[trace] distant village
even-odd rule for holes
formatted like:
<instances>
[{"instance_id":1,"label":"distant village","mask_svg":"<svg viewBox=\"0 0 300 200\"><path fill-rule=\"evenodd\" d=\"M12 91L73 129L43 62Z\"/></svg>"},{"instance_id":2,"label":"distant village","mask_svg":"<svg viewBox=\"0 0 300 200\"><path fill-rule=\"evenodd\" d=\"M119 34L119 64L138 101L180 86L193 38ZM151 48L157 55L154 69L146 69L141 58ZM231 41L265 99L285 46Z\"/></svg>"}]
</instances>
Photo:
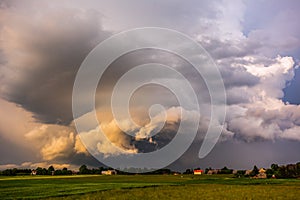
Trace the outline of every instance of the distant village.
<instances>
[{"instance_id":1,"label":"distant village","mask_svg":"<svg viewBox=\"0 0 300 200\"><path fill-rule=\"evenodd\" d=\"M253 169L245 170L236 170L225 167L221 169L215 169L209 168L203 169L199 168L193 169L186 169L184 173L180 172L173 171L169 169L161 169L149 172L142 174L151 175L196 175L209 175L228 174L232 174L235 178L247 177L256 179L277 178L300 178L300 162L299 162L295 164L282 165L272 164L268 169L255 167L254 165ZM0 175L5 176L21 176L30 175L34 176L47 175L55 176L56 175L78 175L82 174L101 175L130 175L139 174L140 170L136 169L136 173L130 173L115 169L102 167L89 169L86 165L82 165L78 171L74 170L70 170L66 168L60 169L55 169L51 165L48 169L39 167L35 169L17 169L17 168L0 171Z\"/></svg>"}]
</instances>

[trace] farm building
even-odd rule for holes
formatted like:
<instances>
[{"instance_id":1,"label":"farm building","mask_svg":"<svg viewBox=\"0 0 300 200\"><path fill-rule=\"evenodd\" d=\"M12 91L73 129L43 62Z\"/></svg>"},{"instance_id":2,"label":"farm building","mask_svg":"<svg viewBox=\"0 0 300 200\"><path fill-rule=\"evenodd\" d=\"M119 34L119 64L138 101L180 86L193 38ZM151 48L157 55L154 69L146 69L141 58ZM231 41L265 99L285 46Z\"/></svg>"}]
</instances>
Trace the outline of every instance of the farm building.
<instances>
[{"instance_id":1,"label":"farm building","mask_svg":"<svg viewBox=\"0 0 300 200\"><path fill-rule=\"evenodd\" d=\"M104 175L116 175L117 174L116 170L105 170L107 171L102 171L101 174Z\"/></svg>"},{"instance_id":2,"label":"farm building","mask_svg":"<svg viewBox=\"0 0 300 200\"><path fill-rule=\"evenodd\" d=\"M203 170L199 169L201 170L194 170L193 174L194 172L194 175L202 175L203 174Z\"/></svg>"},{"instance_id":3,"label":"farm building","mask_svg":"<svg viewBox=\"0 0 300 200\"><path fill-rule=\"evenodd\" d=\"M262 167L259 171L259 175L258 173L254 178L263 179L267 178L266 170L263 168Z\"/></svg>"},{"instance_id":4,"label":"farm building","mask_svg":"<svg viewBox=\"0 0 300 200\"><path fill-rule=\"evenodd\" d=\"M251 174L252 170L246 170L245 175L249 175L248 176Z\"/></svg>"},{"instance_id":5,"label":"farm building","mask_svg":"<svg viewBox=\"0 0 300 200\"><path fill-rule=\"evenodd\" d=\"M217 169L212 169L208 171L207 174L210 175L214 174L218 174L221 170Z\"/></svg>"}]
</instances>

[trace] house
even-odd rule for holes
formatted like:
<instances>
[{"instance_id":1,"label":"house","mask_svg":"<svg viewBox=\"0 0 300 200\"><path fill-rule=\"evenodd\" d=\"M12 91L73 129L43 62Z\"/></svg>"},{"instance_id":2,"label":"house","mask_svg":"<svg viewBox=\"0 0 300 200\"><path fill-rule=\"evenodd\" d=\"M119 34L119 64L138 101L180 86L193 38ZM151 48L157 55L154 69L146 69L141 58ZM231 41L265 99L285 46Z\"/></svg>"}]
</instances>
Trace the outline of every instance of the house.
<instances>
[{"instance_id":1,"label":"house","mask_svg":"<svg viewBox=\"0 0 300 200\"><path fill-rule=\"evenodd\" d=\"M101 174L104 175L116 175L117 174L116 170L104 170L106 171L101 171Z\"/></svg>"},{"instance_id":2,"label":"house","mask_svg":"<svg viewBox=\"0 0 300 200\"><path fill-rule=\"evenodd\" d=\"M193 171L194 175L202 175L203 174L203 170L199 169L196 169Z\"/></svg>"},{"instance_id":3,"label":"house","mask_svg":"<svg viewBox=\"0 0 300 200\"><path fill-rule=\"evenodd\" d=\"M259 173L266 173L266 170L263 168L262 167L259 171Z\"/></svg>"},{"instance_id":4,"label":"house","mask_svg":"<svg viewBox=\"0 0 300 200\"><path fill-rule=\"evenodd\" d=\"M263 168L262 167L259 171L259 173L255 176L252 178L263 179L267 178L266 170Z\"/></svg>"},{"instance_id":5,"label":"house","mask_svg":"<svg viewBox=\"0 0 300 200\"><path fill-rule=\"evenodd\" d=\"M245 173L246 176L250 176L250 175L252 171L253 170L246 170Z\"/></svg>"},{"instance_id":6,"label":"house","mask_svg":"<svg viewBox=\"0 0 300 200\"><path fill-rule=\"evenodd\" d=\"M34 168L31 172L31 175L36 175L37 173L37 172Z\"/></svg>"},{"instance_id":7,"label":"house","mask_svg":"<svg viewBox=\"0 0 300 200\"><path fill-rule=\"evenodd\" d=\"M218 174L221 170L217 169L212 169L208 171L207 174L210 175L214 174Z\"/></svg>"},{"instance_id":8,"label":"house","mask_svg":"<svg viewBox=\"0 0 300 200\"><path fill-rule=\"evenodd\" d=\"M78 171L72 170L72 175L77 175L78 173Z\"/></svg>"}]
</instances>

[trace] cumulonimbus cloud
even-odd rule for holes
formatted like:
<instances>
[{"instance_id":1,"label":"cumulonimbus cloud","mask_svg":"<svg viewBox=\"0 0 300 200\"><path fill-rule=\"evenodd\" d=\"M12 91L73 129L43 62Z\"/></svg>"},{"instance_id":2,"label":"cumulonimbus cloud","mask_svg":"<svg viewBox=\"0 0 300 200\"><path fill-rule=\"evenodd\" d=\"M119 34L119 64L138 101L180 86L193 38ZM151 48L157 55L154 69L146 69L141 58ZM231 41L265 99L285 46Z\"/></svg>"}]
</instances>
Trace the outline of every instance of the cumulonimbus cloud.
<instances>
[{"instance_id":1,"label":"cumulonimbus cloud","mask_svg":"<svg viewBox=\"0 0 300 200\"><path fill-rule=\"evenodd\" d=\"M223 133L224 139L233 139L248 141L286 139L300 141L299 129L300 123L300 114L299 105L290 105L282 101L284 87L294 78L295 58L275 56L279 54L289 52L299 46L299 28L296 24L299 12L290 13L285 9L275 18L269 27L261 25L255 30L244 30L244 24L245 5L242 0L232 3L201 1L201 6L195 6L196 1L190 4L180 1L172 2L172 10L168 10L169 4L164 1L154 16L152 11L142 11L143 8L148 8L150 2L140 2L134 7L127 10L112 10L116 15L109 18L105 17L96 9L88 9L61 5L53 7L44 1L30 1L26 2L4 1L0 5L1 13L0 21L1 25L0 60L0 92L1 97L18 105L29 112L25 115L33 115L37 123L37 127L27 132L26 137L37 150L45 161L49 161L88 153L75 133L72 126L71 97L74 78L83 59L95 45L112 34L109 30L119 31L123 29L145 25L165 26L190 34L205 47L215 60L221 71L227 91L228 100L226 125ZM108 137L112 142L129 153L135 153L142 150L144 144L142 139L133 140L119 131L115 123L109 120L101 125L112 134ZM204 92L205 84L194 80L193 72L188 71L185 63L176 61L176 67L180 68L196 88L200 96L205 96L204 100L209 99L209 95ZM145 137L157 127L162 121L157 115L157 121L150 124L144 123L142 130L135 130L141 137ZM171 102L164 92L146 95L148 101L154 100L162 101L166 104ZM199 132L205 132L209 119L209 110L201 113ZM112 152L107 143L97 143L95 148L107 156L121 152ZM175 132L179 119L175 117L170 120L164 130L169 133ZM136 60L144 60L143 53L128 58L124 58L121 63L126 60L130 64L137 64ZM152 55L147 52L149 58L155 56L163 63L169 64L161 52ZM127 11L136 7L140 8L144 18L134 16L133 12ZM149 144L155 145L165 138L147 138ZM120 64L116 70L111 70L113 75L119 74ZM112 23L113 19L121 20L122 24ZM2 123L6 132L12 131L4 125L9 123ZM19 123L19 117L11 126ZM282 2L280 7L286 6ZM111 80L112 75L106 78ZM265 5L269 3L259 2ZM172 108L175 114L176 109ZM3 117L13 117L7 115Z\"/></svg>"}]
</instances>

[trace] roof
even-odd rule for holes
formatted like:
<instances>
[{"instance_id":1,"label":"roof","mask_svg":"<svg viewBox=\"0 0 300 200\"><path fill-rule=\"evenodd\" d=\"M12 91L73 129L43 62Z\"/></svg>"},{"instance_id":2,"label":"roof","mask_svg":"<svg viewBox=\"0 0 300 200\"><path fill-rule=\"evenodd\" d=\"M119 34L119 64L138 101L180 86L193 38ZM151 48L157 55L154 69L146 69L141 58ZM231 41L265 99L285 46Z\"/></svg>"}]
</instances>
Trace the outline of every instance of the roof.
<instances>
[{"instance_id":1,"label":"roof","mask_svg":"<svg viewBox=\"0 0 300 200\"><path fill-rule=\"evenodd\" d=\"M201 170L194 170L194 172L203 172L203 170L199 169Z\"/></svg>"},{"instance_id":2,"label":"roof","mask_svg":"<svg viewBox=\"0 0 300 200\"><path fill-rule=\"evenodd\" d=\"M262 167L259 171L259 173L265 173L267 171L263 168Z\"/></svg>"}]
</instances>

